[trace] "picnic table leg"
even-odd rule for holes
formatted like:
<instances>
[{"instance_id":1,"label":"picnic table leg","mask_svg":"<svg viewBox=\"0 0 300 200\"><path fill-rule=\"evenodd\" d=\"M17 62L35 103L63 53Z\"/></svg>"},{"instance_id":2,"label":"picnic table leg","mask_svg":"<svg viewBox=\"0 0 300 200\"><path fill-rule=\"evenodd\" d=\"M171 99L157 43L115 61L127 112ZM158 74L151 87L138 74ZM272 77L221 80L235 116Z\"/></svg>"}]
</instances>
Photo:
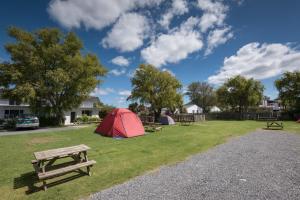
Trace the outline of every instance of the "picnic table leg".
<instances>
[{"instance_id":1,"label":"picnic table leg","mask_svg":"<svg viewBox=\"0 0 300 200\"><path fill-rule=\"evenodd\" d=\"M88 160L87 153L85 150L83 153L84 155L84 159L86 163ZM90 167L91 166L87 166L87 173L90 177L91 176Z\"/></svg>"},{"instance_id":2,"label":"picnic table leg","mask_svg":"<svg viewBox=\"0 0 300 200\"><path fill-rule=\"evenodd\" d=\"M43 188L45 192L47 189L46 180L43 180Z\"/></svg>"},{"instance_id":3,"label":"picnic table leg","mask_svg":"<svg viewBox=\"0 0 300 200\"><path fill-rule=\"evenodd\" d=\"M45 164L43 160L40 162L41 168L43 173L45 173ZM46 180L43 180L43 188L45 192L47 189Z\"/></svg>"}]
</instances>

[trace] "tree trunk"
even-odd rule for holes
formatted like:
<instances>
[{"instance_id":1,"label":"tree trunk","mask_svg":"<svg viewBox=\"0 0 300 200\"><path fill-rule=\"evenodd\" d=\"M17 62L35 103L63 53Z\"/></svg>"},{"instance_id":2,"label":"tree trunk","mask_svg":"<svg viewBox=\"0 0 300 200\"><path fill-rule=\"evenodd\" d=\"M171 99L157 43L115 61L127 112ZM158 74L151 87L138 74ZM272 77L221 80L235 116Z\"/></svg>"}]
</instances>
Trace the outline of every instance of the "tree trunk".
<instances>
[{"instance_id":1,"label":"tree trunk","mask_svg":"<svg viewBox=\"0 0 300 200\"><path fill-rule=\"evenodd\" d=\"M156 110L154 112L155 122L158 122L161 114L161 109Z\"/></svg>"}]
</instances>

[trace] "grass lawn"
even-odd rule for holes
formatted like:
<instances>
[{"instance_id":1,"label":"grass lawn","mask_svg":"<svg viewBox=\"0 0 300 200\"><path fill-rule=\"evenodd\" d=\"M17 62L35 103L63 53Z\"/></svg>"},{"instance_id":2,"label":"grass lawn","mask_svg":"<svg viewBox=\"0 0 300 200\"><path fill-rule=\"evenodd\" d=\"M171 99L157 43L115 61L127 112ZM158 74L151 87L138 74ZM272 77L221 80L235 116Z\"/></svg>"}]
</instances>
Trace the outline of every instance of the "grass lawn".
<instances>
[{"instance_id":1,"label":"grass lawn","mask_svg":"<svg viewBox=\"0 0 300 200\"><path fill-rule=\"evenodd\" d=\"M131 178L157 168L161 165L170 164L186 159L190 155L204 151L214 146L225 142L229 137L238 136L265 126L265 122L247 121L208 121L188 126L165 126L161 132L149 134L145 136L128 139L115 139L104 137L93 133L95 126L74 130L59 132L52 132L0 137L0 157L1 161L0 176L0 199L77 199L86 197L90 194L119 183L121 183ZM92 148L88 154L90 159L96 160L97 164L92 169L92 177L84 176L72 179L70 181L50 187L46 192L40 191L28 192L28 187L31 187L35 179L32 166L30 162L33 158L33 152L47 149L71 146L80 144L86 144ZM293 122L284 122L285 130L300 134L300 124ZM47 181L50 183L57 180L78 175L76 172ZM35 183L36 186L41 186L41 183Z\"/></svg>"}]
</instances>

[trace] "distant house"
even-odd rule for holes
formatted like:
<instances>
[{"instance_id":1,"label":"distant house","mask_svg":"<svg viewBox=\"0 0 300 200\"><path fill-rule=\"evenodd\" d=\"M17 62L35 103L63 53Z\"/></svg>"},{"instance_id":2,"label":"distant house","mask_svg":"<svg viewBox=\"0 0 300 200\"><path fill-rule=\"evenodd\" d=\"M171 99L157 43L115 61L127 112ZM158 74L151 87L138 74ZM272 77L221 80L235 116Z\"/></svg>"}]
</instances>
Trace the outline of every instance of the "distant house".
<instances>
[{"instance_id":1,"label":"distant house","mask_svg":"<svg viewBox=\"0 0 300 200\"><path fill-rule=\"evenodd\" d=\"M184 107L182 108L186 109L186 112L189 113L203 113L203 109L195 104L191 103L188 103L182 106Z\"/></svg>"},{"instance_id":2,"label":"distant house","mask_svg":"<svg viewBox=\"0 0 300 200\"><path fill-rule=\"evenodd\" d=\"M221 112L221 109L219 107L215 106L214 106L210 108L210 112Z\"/></svg>"},{"instance_id":3,"label":"distant house","mask_svg":"<svg viewBox=\"0 0 300 200\"><path fill-rule=\"evenodd\" d=\"M264 96L262 101L260 105L258 106L261 108L270 109L274 111L278 111L281 110L281 105L278 99L271 100L270 97Z\"/></svg>"},{"instance_id":4,"label":"distant house","mask_svg":"<svg viewBox=\"0 0 300 200\"><path fill-rule=\"evenodd\" d=\"M95 108L95 104L101 101L99 99L98 97L89 97L87 100L83 101L81 105L77 108L75 108L69 111L64 112L65 118L65 125L67 125L73 123L76 119L76 118L81 116L84 114L89 115L87 116L99 117L99 108ZM31 114L28 104L22 104L24 103L19 104L15 101L7 99L4 99L0 98L0 119L14 118L24 114Z\"/></svg>"}]
</instances>

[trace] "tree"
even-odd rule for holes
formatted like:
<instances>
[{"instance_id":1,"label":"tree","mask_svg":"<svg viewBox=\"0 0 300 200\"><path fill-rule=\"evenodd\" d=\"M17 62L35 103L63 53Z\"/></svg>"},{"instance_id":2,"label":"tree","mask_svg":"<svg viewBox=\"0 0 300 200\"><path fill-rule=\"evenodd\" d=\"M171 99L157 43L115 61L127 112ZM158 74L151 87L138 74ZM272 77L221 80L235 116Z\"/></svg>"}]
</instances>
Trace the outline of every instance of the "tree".
<instances>
[{"instance_id":1,"label":"tree","mask_svg":"<svg viewBox=\"0 0 300 200\"><path fill-rule=\"evenodd\" d=\"M216 104L216 96L213 87L208 84L209 83L203 82L194 82L189 85L186 93L189 97L191 102L201 107L205 113L209 112L210 107Z\"/></svg>"},{"instance_id":2,"label":"tree","mask_svg":"<svg viewBox=\"0 0 300 200\"><path fill-rule=\"evenodd\" d=\"M261 83L260 81L257 81L251 78L252 79L246 79L245 77L239 76L235 76L235 77L228 79L228 81L223 84L217 91L217 97L219 102L223 107L232 109L233 110L237 110L241 113L247 111L249 106L258 106L262 99L263 95L264 87Z\"/></svg>"},{"instance_id":3,"label":"tree","mask_svg":"<svg viewBox=\"0 0 300 200\"><path fill-rule=\"evenodd\" d=\"M133 102L135 103L132 103L128 105L128 109L135 113L138 113L138 109L139 105L137 102Z\"/></svg>"},{"instance_id":4,"label":"tree","mask_svg":"<svg viewBox=\"0 0 300 200\"><path fill-rule=\"evenodd\" d=\"M11 55L11 61L0 64L0 84L3 89L3 96L19 101L28 103L33 112L39 116L54 118L59 125L64 122L63 115L64 112L80 105L82 101L86 99L94 88L101 82L100 77L106 74L106 69L101 65L96 55L90 54L83 55L81 51L83 47L82 43L78 37L72 32L65 34L61 33L58 29L52 28L41 29L31 33L18 28L13 27L8 30L8 35L15 39L15 43L9 43L5 45L6 51Z\"/></svg>"},{"instance_id":5,"label":"tree","mask_svg":"<svg viewBox=\"0 0 300 200\"><path fill-rule=\"evenodd\" d=\"M182 96L179 92L182 86L180 82L173 76L169 72L165 71L161 71L153 66L149 65L142 64L140 65L131 81L133 87L131 96L128 98L131 100L140 102L142 104L146 104L150 105L150 110L154 113L156 121L159 118L162 108L168 108L172 110L182 105Z\"/></svg>"},{"instance_id":6,"label":"tree","mask_svg":"<svg viewBox=\"0 0 300 200\"><path fill-rule=\"evenodd\" d=\"M282 104L292 111L300 112L300 71L297 71L293 72L287 72L279 79L275 81L275 85L279 92L279 97L282 102Z\"/></svg>"}]
</instances>

